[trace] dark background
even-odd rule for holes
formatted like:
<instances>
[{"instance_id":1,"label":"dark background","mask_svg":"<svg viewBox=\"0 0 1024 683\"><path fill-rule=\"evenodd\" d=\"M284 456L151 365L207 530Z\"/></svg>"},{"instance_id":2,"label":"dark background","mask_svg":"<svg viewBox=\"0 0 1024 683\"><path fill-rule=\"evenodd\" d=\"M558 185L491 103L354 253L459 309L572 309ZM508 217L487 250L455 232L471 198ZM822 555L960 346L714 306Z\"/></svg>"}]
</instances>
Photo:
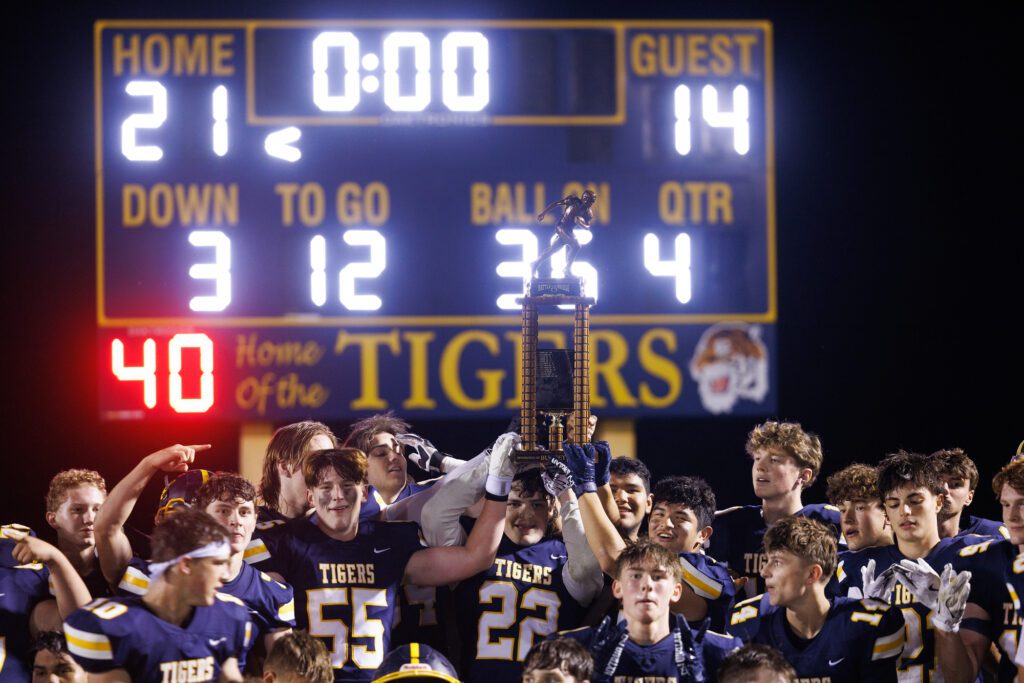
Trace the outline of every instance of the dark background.
<instances>
[{"instance_id":1,"label":"dark background","mask_svg":"<svg viewBox=\"0 0 1024 683\"><path fill-rule=\"evenodd\" d=\"M73 465L96 468L113 484L143 455L171 443L214 443L203 466L231 469L237 461L238 425L196 418L164 423L101 423L97 418L95 296L92 22L99 18L386 17L768 19L774 23L779 281L779 413L823 437L826 475L854 460L871 462L898 448L925 451L960 445L978 462L983 477L974 511L999 516L988 481L1024 438L1020 392L1022 369L1018 341L1020 155L1019 106L1010 104L1022 78L1007 17L981 15L969 6L902 5L897 9L840 3L583 3L357 2L284 3L246 2L160 4L36 2L12 7L3 30L2 216L4 240L4 329L0 519L42 527L43 497L51 474ZM701 474L718 491L719 507L753 501L743 444L753 420L644 419L637 423L639 454L657 474ZM418 422L415 429L451 452L473 455L506 425L504 421ZM139 507L142 526L161 487L153 483ZM813 503L824 498L824 475L804 498Z\"/></svg>"}]
</instances>

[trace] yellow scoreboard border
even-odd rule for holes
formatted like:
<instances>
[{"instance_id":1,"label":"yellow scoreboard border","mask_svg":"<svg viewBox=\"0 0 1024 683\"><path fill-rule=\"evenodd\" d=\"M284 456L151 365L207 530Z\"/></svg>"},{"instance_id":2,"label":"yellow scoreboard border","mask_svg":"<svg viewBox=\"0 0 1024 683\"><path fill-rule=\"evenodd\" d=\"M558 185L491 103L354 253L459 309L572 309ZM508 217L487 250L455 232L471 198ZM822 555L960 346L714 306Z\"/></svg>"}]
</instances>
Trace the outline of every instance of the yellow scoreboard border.
<instances>
[{"instance_id":1,"label":"yellow scoreboard border","mask_svg":"<svg viewBox=\"0 0 1024 683\"><path fill-rule=\"evenodd\" d=\"M776 245L774 75L772 24L765 20L742 21L562 20L355 20L332 19L328 20L99 20L94 23L94 112L95 122L97 323L100 328L121 327L200 326L212 328L257 327L350 327L423 326L446 327L479 326L518 326L522 323L518 314L479 316L333 316L299 315L268 317L211 317L113 318L106 315L104 303L104 182L102 124L102 36L104 30L168 28L244 30L246 38L246 120L248 125L278 125L283 122L300 122L304 125L378 125L381 117L357 117L340 121L334 119L293 117L259 117L255 116L254 35L257 28L300 28L324 26L408 28L422 27L570 29L601 28L614 30L616 38L616 114L605 117L490 117L489 123L495 125L624 125L626 121L626 80L625 35L629 29L705 29L730 28L762 31L764 35L766 165L766 228L768 309L762 313L744 314L725 314L591 315L591 321L598 325L712 324L719 322L775 323L777 319L777 256ZM546 324L572 324L572 315L542 316Z\"/></svg>"}]
</instances>

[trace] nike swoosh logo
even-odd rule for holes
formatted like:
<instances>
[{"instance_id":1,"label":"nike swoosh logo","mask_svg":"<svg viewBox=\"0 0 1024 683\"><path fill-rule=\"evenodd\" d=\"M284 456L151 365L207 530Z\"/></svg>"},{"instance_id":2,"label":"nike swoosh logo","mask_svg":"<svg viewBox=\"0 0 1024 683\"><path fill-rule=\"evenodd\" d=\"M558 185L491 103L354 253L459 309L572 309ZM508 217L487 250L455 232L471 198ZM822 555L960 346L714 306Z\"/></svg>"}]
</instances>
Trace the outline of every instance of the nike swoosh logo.
<instances>
[{"instance_id":1,"label":"nike swoosh logo","mask_svg":"<svg viewBox=\"0 0 1024 683\"><path fill-rule=\"evenodd\" d=\"M380 549L374 548L373 551L376 554L384 553L391 549L389 547L387 548Z\"/></svg>"},{"instance_id":2,"label":"nike swoosh logo","mask_svg":"<svg viewBox=\"0 0 1024 683\"><path fill-rule=\"evenodd\" d=\"M211 647L215 647L220 644L226 642L226 637L222 637L215 640L213 639L209 639L208 642Z\"/></svg>"},{"instance_id":3,"label":"nike swoosh logo","mask_svg":"<svg viewBox=\"0 0 1024 683\"><path fill-rule=\"evenodd\" d=\"M834 661L830 659L829 662L829 666L835 666L844 661L845 657Z\"/></svg>"},{"instance_id":4,"label":"nike swoosh logo","mask_svg":"<svg viewBox=\"0 0 1024 683\"><path fill-rule=\"evenodd\" d=\"M551 560L556 561L563 559L567 559L567 555L559 555L551 554L550 557Z\"/></svg>"}]
</instances>

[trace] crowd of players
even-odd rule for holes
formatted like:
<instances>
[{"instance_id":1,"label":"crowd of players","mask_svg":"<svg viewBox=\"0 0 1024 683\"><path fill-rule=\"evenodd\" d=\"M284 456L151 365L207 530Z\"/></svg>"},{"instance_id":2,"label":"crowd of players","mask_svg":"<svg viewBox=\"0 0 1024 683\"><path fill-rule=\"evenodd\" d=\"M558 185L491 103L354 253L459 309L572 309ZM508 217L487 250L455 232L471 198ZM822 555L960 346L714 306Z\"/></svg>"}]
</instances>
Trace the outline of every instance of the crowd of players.
<instances>
[{"instance_id":1,"label":"crowd of players","mask_svg":"<svg viewBox=\"0 0 1024 683\"><path fill-rule=\"evenodd\" d=\"M747 442L754 494L762 504L717 510L714 492L699 476L668 476L654 483L642 460L612 456L607 443L565 444L564 455L541 466L516 466L517 435L509 432L473 459L462 460L438 450L391 413L356 422L342 444L326 425L307 421L279 428L268 446L258 487L237 474L202 470L203 446L171 446L144 457L109 493L100 474L78 468L55 475L46 497L46 521L57 532L54 546L18 524L4 525L0 548L0 681L150 681L162 683L258 680L286 683L420 679L489 683L749 681L1017 681L1020 595L1024 583L1024 460L1013 460L996 473L991 487L1003 510L1002 524L966 513L981 481L975 463L959 448L926 455L899 451L873 465L853 464L827 478L828 504L803 504L802 493L822 471L822 443L795 423L768 421L752 429ZM152 478L168 477L151 530L144 534L126 526L135 504ZM416 482L409 476L409 461L434 478Z\"/></svg>"}]
</instances>

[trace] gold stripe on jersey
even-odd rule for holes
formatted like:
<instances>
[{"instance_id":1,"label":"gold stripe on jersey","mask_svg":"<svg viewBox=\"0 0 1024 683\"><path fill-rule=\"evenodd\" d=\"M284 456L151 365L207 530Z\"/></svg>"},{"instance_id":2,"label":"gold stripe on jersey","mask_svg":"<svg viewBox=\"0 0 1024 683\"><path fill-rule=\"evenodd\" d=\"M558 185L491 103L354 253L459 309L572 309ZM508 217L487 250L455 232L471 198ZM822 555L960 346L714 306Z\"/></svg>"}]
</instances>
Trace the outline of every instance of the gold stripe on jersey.
<instances>
[{"instance_id":1,"label":"gold stripe on jersey","mask_svg":"<svg viewBox=\"0 0 1024 683\"><path fill-rule=\"evenodd\" d=\"M697 569L694 565L684 558L680 557L680 561L683 571L683 577L686 583L700 596L706 599L713 600L720 597L724 588L721 582L715 580L706 574Z\"/></svg>"},{"instance_id":2,"label":"gold stripe on jersey","mask_svg":"<svg viewBox=\"0 0 1024 683\"><path fill-rule=\"evenodd\" d=\"M149 577L144 573L133 567L129 566L126 569L118 586L121 589L136 595L144 595L148 588L150 583Z\"/></svg>"},{"instance_id":3,"label":"gold stripe on jersey","mask_svg":"<svg viewBox=\"0 0 1024 683\"><path fill-rule=\"evenodd\" d=\"M244 561L251 564L261 562L270 559L271 555L267 546L261 539L253 539L243 552L243 557Z\"/></svg>"},{"instance_id":4,"label":"gold stripe on jersey","mask_svg":"<svg viewBox=\"0 0 1024 683\"><path fill-rule=\"evenodd\" d=\"M280 606L277 615L280 620L284 621L295 622L295 612L294 599L292 599Z\"/></svg>"},{"instance_id":5,"label":"gold stripe on jersey","mask_svg":"<svg viewBox=\"0 0 1024 683\"><path fill-rule=\"evenodd\" d=\"M105 635L88 632L77 629L64 623L64 632L69 651L75 655L93 660L113 660L112 648L109 639Z\"/></svg>"},{"instance_id":6,"label":"gold stripe on jersey","mask_svg":"<svg viewBox=\"0 0 1024 683\"><path fill-rule=\"evenodd\" d=\"M905 628L900 628L893 634L876 639L873 649L872 660L879 660L898 656L902 652L905 641Z\"/></svg>"}]
</instances>

